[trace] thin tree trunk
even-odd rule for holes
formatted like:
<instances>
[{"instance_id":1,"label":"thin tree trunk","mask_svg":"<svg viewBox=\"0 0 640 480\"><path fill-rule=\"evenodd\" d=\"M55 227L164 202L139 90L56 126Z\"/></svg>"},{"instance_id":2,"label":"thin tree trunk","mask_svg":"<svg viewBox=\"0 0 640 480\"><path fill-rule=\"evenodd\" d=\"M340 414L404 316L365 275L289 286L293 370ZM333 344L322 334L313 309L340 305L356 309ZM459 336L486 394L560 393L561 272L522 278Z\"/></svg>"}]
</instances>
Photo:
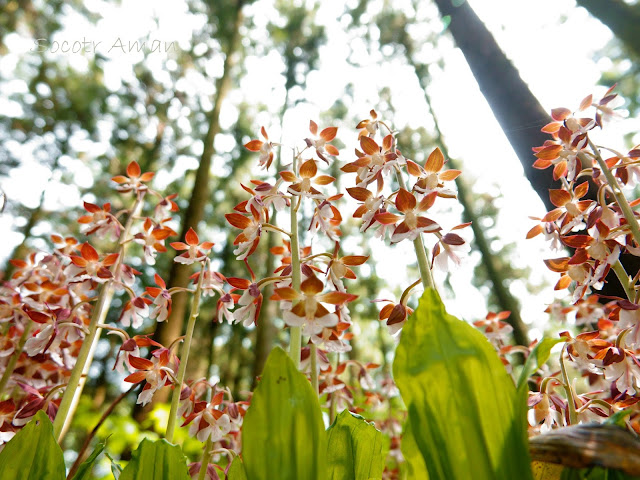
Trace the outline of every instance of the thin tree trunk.
<instances>
[{"instance_id":1,"label":"thin tree trunk","mask_svg":"<svg viewBox=\"0 0 640 480\"><path fill-rule=\"evenodd\" d=\"M182 218L180 235L182 240L190 227L197 230L204 214L205 207L210 197L210 171L212 159L215 152L214 140L220 129L219 118L222 104L230 89L232 80L231 71L234 65L236 54L240 44L240 28L243 19L242 12L242 0L238 0L237 6L234 30L228 44L223 69L223 74L219 81L214 105L208 116L209 126L204 142L204 147L200 162L196 173L195 180L188 206ZM154 336L156 340L164 345L168 345L176 338L181 335L188 299L188 294L180 293L173 297L172 311L168 321L159 324ZM168 288L177 287L187 287L192 270L188 265L173 262L167 284Z\"/></svg>"},{"instance_id":2,"label":"thin tree trunk","mask_svg":"<svg viewBox=\"0 0 640 480\"><path fill-rule=\"evenodd\" d=\"M463 177L461 176L455 179L458 191L458 199L463 207L463 214L464 220L471 223L475 243L481 253L482 263L493 286L493 291L498 301L500 309L510 311L511 315L506 321L510 323L513 328L513 336L517 345L528 345L527 328L521 317L519 303L511 293L505 283L505 279L497 267L495 256L480 225L479 218L474 209L472 195ZM422 90L431 116L434 122L436 134L436 142L438 146L449 161L449 166L454 169L458 168L457 161L451 158L436 116L432 106L430 97L427 90L427 76L419 73L421 69L415 62L411 45L405 45L406 57L415 72Z\"/></svg>"},{"instance_id":3,"label":"thin tree trunk","mask_svg":"<svg viewBox=\"0 0 640 480\"><path fill-rule=\"evenodd\" d=\"M550 169L540 170L533 167L534 159L532 148L543 144L549 137L539 129L552 119L531 92L515 67L502 51L489 31L466 1L458 7L453 6L451 0L435 0L442 16L450 16L451 20L449 28L457 45L461 50L483 94L522 165L526 176L548 210L555 208L548 197L548 189L557 188Z\"/></svg>"},{"instance_id":4,"label":"thin tree trunk","mask_svg":"<svg viewBox=\"0 0 640 480\"><path fill-rule=\"evenodd\" d=\"M635 55L640 57L640 5L630 5L621 0L576 0L576 3L587 10L592 16L596 18L609 28L616 37L621 40L630 51Z\"/></svg>"}]
</instances>

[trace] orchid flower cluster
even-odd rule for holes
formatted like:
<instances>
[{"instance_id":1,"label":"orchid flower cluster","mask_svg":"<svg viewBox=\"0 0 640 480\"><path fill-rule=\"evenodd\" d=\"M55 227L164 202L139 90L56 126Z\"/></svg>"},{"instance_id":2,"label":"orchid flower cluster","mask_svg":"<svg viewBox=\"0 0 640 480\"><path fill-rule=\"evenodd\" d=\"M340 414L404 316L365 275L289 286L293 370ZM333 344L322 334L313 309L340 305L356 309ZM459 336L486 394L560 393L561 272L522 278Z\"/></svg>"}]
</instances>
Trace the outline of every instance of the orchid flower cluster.
<instances>
[{"instance_id":1,"label":"orchid flower cluster","mask_svg":"<svg viewBox=\"0 0 640 480\"><path fill-rule=\"evenodd\" d=\"M409 286L403 293L398 303L392 300L377 300L385 303L378 317L387 324L392 335L399 331L412 311L408 306L409 294L420 282L425 287L435 287L431 272L434 266L445 271L449 270L450 264L459 265L462 257L469 249L469 243L456 232L470 225L466 223L455 226L447 233L442 233L442 227L432 217L433 206L438 199L456 199L456 194L449 184L461 174L460 170L445 168L446 162L441 150L437 148L430 154L423 165L404 157L396 146L395 133L378 115L376 111L371 109L370 118L357 124L360 149L356 149L356 160L345 165L341 169L344 173L356 173L356 186L347 189L348 194L360 203L353 216L361 220L361 232L372 230L376 236L393 244L406 240L414 242L421 278ZM422 233L435 237L430 262L427 257L422 237ZM405 175L414 182L411 186L406 183ZM399 184L399 189L393 189L394 180Z\"/></svg>"},{"instance_id":2,"label":"orchid flower cluster","mask_svg":"<svg viewBox=\"0 0 640 480\"><path fill-rule=\"evenodd\" d=\"M201 298L217 296L215 320L248 326L259 322L266 287L274 286L269 300L278 302L290 334L290 356L298 368L309 373L312 384L334 419L338 409L374 411L399 393L389 377L378 390L370 372L380 366L339 356L351 350L351 304L357 297L348 291L348 281L356 279L356 269L368 260L368 255L341 251L342 216L336 204L344 196L334 188L335 177L321 171L337 160L336 127L320 128L311 120L308 136L293 151L290 164L279 169L271 180L253 180L241 186L249 196L224 217L239 232L234 241L235 256L247 266L247 278L227 277L211 269L209 254L215 244L201 240L195 230L189 229L183 240L168 244L178 252L173 261L199 267L189 288L172 287L156 272L153 286L140 286L140 272L126 262L128 247L137 245L147 266L155 265L158 254L167 253L166 241L175 235L171 215L178 211L174 195L164 196L149 187L154 173L143 173L136 161L129 164L125 174L112 177L117 191L125 197L132 196L131 207L116 211L109 204L84 203L85 212L78 220L85 241L53 234L53 253L35 252L25 260L11 260L16 272L0 288L0 320L4 332L0 364L0 413L0 441L6 442L40 410L45 410L54 423L54 434L60 442L71 423L101 331L120 341L113 367L133 389L139 388L137 403L145 406L162 387L173 389L166 439L171 442L179 418L193 436L205 444L202 461L192 465L193 472L206 470L215 479L217 468L209 462L213 453L232 455L240 449L239 434L249 401L234 401L230 391L205 379L186 380L186 366ZM447 186L461 171L444 169L446 162L440 150L436 148L423 165L404 157L395 144L395 133L371 110L371 119L359 123L357 158L341 167L342 172L356 174L356 186L346 190L359 204L352 217L362 220L361 232L370 231L392 243L413 241L422 277L407 288L398 302L386 299L380 317L394 334L401 328L411 310L407 305L410 294L421 281L424 287L434 287L431 271L434 265L446 269L469 244L456 232L469 224L458 225L446 234L430 214L437 199L455 199L456 193ZM170 319L173 294L192 294L191 311L185 334L169 345L160 344L140 328ZM251 264L265 234L278 235L282 241L269 252L281 263L263 278L257 278ZM250 140L245 148L258 154L258 165L269 174L283 146L270 141L264 127L260 139ZM391 450L399 462L400 420L390 417L378 423L395 440ZM115 295L122 297L122 308L116 323L106 320ZM422 242L424 233L434 237L431 259ZM275 224L288 212L288 227ZM303 230L299 223L304 211L309 219ZM415 180L408 187L404 175ZM355 399L365 399L362 408ZM377 138L385 128L385 137Z\"/></svg>"},{"instance_id":3,"label":"orchid flower cluster","mask_svg":"<svg viewBox=\"0 0 640 480\"><path fill-rule=\"evenodd\" d=\"M238 433L246 407L240 402L233 402L227 391L203 381L185 382L186 358L180 359L175 350L182 337L169 346L163 346L148 335L130 335L130 330L139 330L147 319L157 322L167 321L172 307L172 295L186 290L194 294L194 303L198 303L200 296L224 295L225 276L211 270L208 254L214 243L200 241L194 230L188 231L183 242L172 242L171 247L179 252L174 261L185 264L199 264L202 268L192 277L197 288L168 288L163 278L155 274L155 285L143 288L136 284L140 272L125 262L125 252L129 244L140 244L146 265L154 265L158 254L168 252L164 241L177 234L170 226L171 214L178 211L175 195L163 196L149 187L154 173L142 173L136 162L130 162L125 174L112 178L117 190L124 195L133 193L133 207L114 212L109 202L103 206L84 202L86 213L78 218L81 232L90 238L82 243L74 237L52 235L53 253L34 252L25 260L11 260L16 272L0 288L0 321L3 327L3 347L0 356L0 386L2 421L0 427L0 442L5 443L40 410L45 410L54 424L55 435L61 438L70 423L92 359L91 347L98 339L102 330L122 339L113 367L119 373L128 373L124 382L143 385L136 401L145 406L163 386L173 386L176 408L168 429L167 439L178 417L183 417L185 425L190 424L190 434L202 441L214 443L225 441ZM123 295L123 307L116 325L104 323L115 293ZM114 253L100 253L98 247L116 239ZM143 215L146 199L155 199L148 214Z\"/></svg>"},{"instance_id":4,"label":"orchid flower cluster","mask_svg":"<svg viewBox=\"0 0 640 480\"><path fill-rule=\"evenodd\" d=\"M541 218L535 218L539 223L528 232L528 239L543 234L554 249L565 252L568 247L573 253L544 261L548 268L560 275L555 290L571 289L571 306L551 305L547 311L565 318L572 314L579 333L575 336L568 331L560 334L565 341L560 358L560 371L538 378L539 391L531 394L529 401L529 421L534 431L545 431L554 427L590 421L600 421L619 411L628 409L627 425L640 433L638 403L640 390L640 320L639 287L640 271L626 272L621 255L640 256L640 229L634 207L640 203L640 199L628 200L640 177L638 167L640 148L636 147L625 153L595 144L592 138L596 128L604 128L608 120L617 114L612 107L616 95L611 87L599 101L589 95L581 102L577 112L562 107L552 110L553 121L541 129L553 137L534 150L537 158L533 166L540 169L553 168L553 178L561 182L561 188L550 190L550 200L556 207ZM626 298L599 296L596 292L602 288L610 271L615 273L626 294ZM581 388L568 378L566 363L572 365L582 377ZM564 389L564 397L555 392L556 388Z\"/></svg>"}]
</instances>

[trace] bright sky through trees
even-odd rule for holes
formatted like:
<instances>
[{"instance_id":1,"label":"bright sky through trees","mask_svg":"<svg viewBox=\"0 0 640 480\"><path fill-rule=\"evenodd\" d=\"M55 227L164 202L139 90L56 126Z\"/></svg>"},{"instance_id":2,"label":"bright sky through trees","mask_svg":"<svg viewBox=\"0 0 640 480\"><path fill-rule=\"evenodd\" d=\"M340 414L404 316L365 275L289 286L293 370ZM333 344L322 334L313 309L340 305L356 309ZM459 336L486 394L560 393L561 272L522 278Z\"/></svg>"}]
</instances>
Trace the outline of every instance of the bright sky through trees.
<instances>
[{"instance_id":1,"label":"bright sky through trees","mask_svg":"<svg viewBox=\"0 0 640 480\"><path fill-rule=\"evenodd\" d=\"M503 198L498 200L501 211L498 226L504 242L518 242L517 262L533 268L532 283L552 278L541 262L548 253L541 239L526 242L523 237L532 225L527 216L543 216L543 206L522 175L521 167L476 85L461 53L455 49L449 37L438 41L439 56L445 59L444 69L433 68L430 94L451 154L463 162L464 174L477 192L501 193ZM574 109L584 96L595 91L601 70L609 66L605 58L596 64L593 56L611 37L610 31L569 0L541 0L534 2L505 0L469 1L546 109L562 106ZM11 53L0 59L0 70L11 71L20 55L30 55L35 48L48 48L50 55L78 69L86 68L86 57L79 53L61 52L65 40L69 48L82 41L88 57L96 51L110 59L105 66L104 83L109 90L117 89L122 79L133 75L132 66L144 57L160 81L166 75L163 55L171 55L171 48L186 49L193 29L207 19L190 15L183 1L122 0L121 6L95 0L86 3L86 7L102 16L96 28L85 24L75 15L69 16L56 44L36 46L14 33L5 38ZM389 85L395 109L394 126L433 127L413 72L401 60L386 62L380 52L369 52L363 40L351 38L346 30L350 19L336 17L344 11L344 1L328 0L322 3L317 17L327 30L328 43L321 48L320 68L309 75L303 101L285 115L283 142L305 136L309 118L317 119L341 97L348 83L354 84L353 103L349 105L350 113L365 118L371 108L379 108L379 91ZM223 131L237 119L237 102L264 103L269 110L258 114L255 130L264 124L275 139L281 134L276 115L284 99L283 63L276 51L266 51L260 56L248 56L245 61L246 74L220 114ZM38 166L24 148L23 164L2 187L9 197L34 207L52 172ZM451 282L458 297L465 297L465 302L448 302L450 312L471 320L485 315L483 294L468 287L477 253L465 267L452 275ZM534 322L552 297L551 287L535 299L526 293L524 284L516 283L512 288L523 303L524 321ZM265 35L265 24L276 17L271 0L259 0L246 8L253 24L250 37ZM46 202L59 208L80 208L80 199L75 189L54 182L47 190ZM201 93L203 108L214 90L212 80L196 74L187 77L179 88ZM61 164L72 166L77 185L90 187L92 174L82 160L67 158ZM72 139L93 155L109 148L107 135L97 144L82 138ZM345 124L337 136L346 143L339 160L351 161L352 135ZM26 86L9 82L0 93L0 108L9 112L18 106L1 98ZM183 160L157 178L162 182L197 166ZM0 246L2 261L21 239L19 233L8 233ZM397 247L392 261L378 263L381 277L393 278L399 255ZM223 61L218 54L206 68L212 78L219 76ZM128 43L142 38L147 41L146 52L129 51ZM215 142L219 152L232 147L226 135L219 135ZM424 11L418 14L438 18L435 6L423 1ZM621 131L639 130L637 122L626 120ZM0 218L0 230L7 232L11 224L10 218ZM407 8L408 0L395 0L394 9ZM622 147L622 135L607 142ZM539 128L543 125L516 125L512 128ZM408 250L402 260L410 263L413 254ZM358 60L357 67L347 61L350 54ZM383 258L388 252L381 247L375 254ZM455 225L459 219L453 218L445 228ZM214 169L224 167L214 160ZM352 53L346 45L352 41Z\"/></svg>"}]
</instances>

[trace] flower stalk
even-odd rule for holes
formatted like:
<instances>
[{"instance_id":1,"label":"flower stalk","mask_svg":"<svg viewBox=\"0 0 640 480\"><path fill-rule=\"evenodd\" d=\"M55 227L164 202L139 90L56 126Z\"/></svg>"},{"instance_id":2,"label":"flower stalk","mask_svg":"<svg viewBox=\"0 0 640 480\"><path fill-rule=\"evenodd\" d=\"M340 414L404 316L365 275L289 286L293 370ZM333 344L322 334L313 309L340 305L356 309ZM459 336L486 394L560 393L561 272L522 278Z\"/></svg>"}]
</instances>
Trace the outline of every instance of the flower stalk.
<instances>
[{"instance_id":1,"label":"flower stalk","mask_svg":"<svg viewBox=\"0 0 640 480\"><path fill-rule=\"evenodd\" d=\"M112 268L113 279L104 284L99 295L96 307L92 314L88 329L88 333L85 337L70 377L53 424L54 436L60 444L65 434L70 425L85 384L102 329L98 325L104 323L114 294L114 283L119 282L120 271L127 245L126 241L129 237L133 221L138 215L142 207L145 191L138 192L133 208L121 235L119 241L120 248L118 258Z\"/></svg>"},{"instance_id":2,"label":"flower stalk","mask_svg":"<svg viewBox=\"0 0 640 480\"><path fill-rule=\"evenodd\" d=\"M173 390L167 428L165 436L166 440L173 444L174 433L178 415L178 409L182 387L184 381L195 324L199 314L199 310L204 274L207 262L203 261L197 285L192 302L182 353L182 358L180 358L180 364L176 383Z\"/></svg>"},{"instance_id":3,"label":"flower stalk","mask_svg":"<svg viewBox=\"0 0 640 480\"><path fill-rule=\"evenodd\" d=\"M291 265L292 269L291 276L292 288L299 293L301 284L301 272L299 251L299 237L297 212L298 208L293 206L293 201L290 209L291 235L290 239L291 255ZM289 354L298 370L300 366L301 338L301 326L290 326L290 339Z\"/></svg>"},{"instance_id":4,"label":"flower stalk","mask_svg":"<svg viewBox=\"0 0 640 480\"><path fill-rule=\"evenodd\" d=\"M603 172L612 191L618 205L622 211L637 244L640 246L640 227L634 213L631 208L617 180L602 157L598 149L589 138L589 145L594 153L597 162L600 168Z\"/></svg>"},{"instance_id":5,"label":"flower stalk","mask_svg":"<svg viewBox=\"0 0 640 480\"><path fill-rule=\"evenodd\" d=\"M198 480L205 480L208 467L211 455L212 444L211 437L209 437L206 442L203 451L201 459L201 464L197 479Z\"/></svg>"},{"instance_id":6,"label":"flower stalk","mask_svg":"<svg viewBox=\"0 0 640 480\"><path fill-rule=\"evenodd\" d=\"M426 248L422 239L422 235L420 233L413 242L417 258L421 278L424 288L435 288L435 284L432 276L431 269L429 265L428 257ZM404 178L400 169L396 167L396 174L400 187L407 190L407 187Z\"/></svg>"}]
</instances>

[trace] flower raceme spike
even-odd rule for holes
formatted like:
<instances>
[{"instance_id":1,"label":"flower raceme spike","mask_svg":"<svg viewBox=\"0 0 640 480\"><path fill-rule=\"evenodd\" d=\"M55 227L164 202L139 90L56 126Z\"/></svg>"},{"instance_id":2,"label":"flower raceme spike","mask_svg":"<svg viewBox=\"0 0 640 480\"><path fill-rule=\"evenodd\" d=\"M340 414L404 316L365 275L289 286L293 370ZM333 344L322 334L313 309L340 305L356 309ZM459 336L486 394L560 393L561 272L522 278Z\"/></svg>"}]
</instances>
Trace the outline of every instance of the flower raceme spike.
<instances>
[{"instance_id":1,"label":"flower raceme spike","mask_svg":"<svg viewBox=\"0 0 640 480\"><path fill-rule=\"evenodd\" d=\"M324 283L315 276L311 276L301 283L301 293L296 292L292 287L285 287L273 289L278 299L293 302L290 310L284 312L284 320L289 326L301 326L304 335L319 335L325 327L332 327L338 324L339 318L337 314L329 312L321 303L326 303L338 306L355 300L358 296L342 292L332 292L321 294L324 287Z\"/></svg>"},{"instance_id":2,"label":"flower raceme spike","mask_svg":"<svg viewBox=\"0 0 640 480\"><path fill-rule=\"evenodd\" d=\"M174 242L169 245L177 250L186 250L184 253L174 258L174 262L185 264L192 264L196 262L204 261L207 257L209 251L215 243L206 241L201 244L200 245L198 236L194 230L191 227L187 233L186 232L185 239L186 243L182 242Z\"/></svg>"},{"instance_id":3,"label":"flower raceme spike","mask_svg":"<svg viewBox=\"0 0 640 480\"><path fill-rule=\"evenodd\" d=\"M128 166L126 172L128 176L118 175L111 179L119 185L115 188L119 191L124 192L134 191L136 193L148 190L148 188L145 184L151 180L152 180L155 174L152 172L141 173L140 165L133 160Z\"/></svg>"}]
</instances>

